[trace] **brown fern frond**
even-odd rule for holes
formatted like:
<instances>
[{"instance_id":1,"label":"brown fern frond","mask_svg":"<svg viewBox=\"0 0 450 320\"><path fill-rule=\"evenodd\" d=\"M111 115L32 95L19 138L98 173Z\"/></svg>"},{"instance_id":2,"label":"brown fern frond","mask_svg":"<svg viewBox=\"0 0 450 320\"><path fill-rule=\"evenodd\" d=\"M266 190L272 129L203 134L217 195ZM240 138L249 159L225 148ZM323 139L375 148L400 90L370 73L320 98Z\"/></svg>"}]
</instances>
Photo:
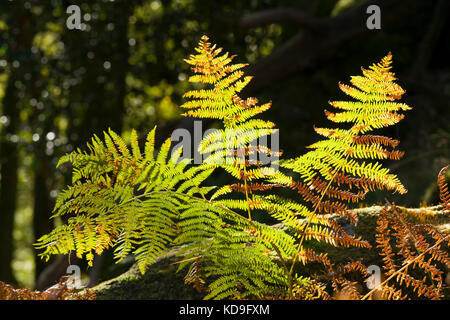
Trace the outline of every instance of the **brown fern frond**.
<instances>
[{"instance_id":1,"label":"brown fern frond","mask_svg":"<svg viewBox=\"0 0 450 320\"><path fill-rule=\"evenodd\" d=\"M383 136L377 135L362 135L355 138L354 143L359 144L357 145L362 145L379 144L392 147L393 148L398 147L396 146L400 143L399 142L398 140Z\"/></svg>"},{"instance_id":2,"label":"brown fern frond","mask_svg":"<svg viewBox=\"0 0 450 320\"><path fill-rule=\"evenodd\" d=\"M82 293L78 293L73 290L68 288L67 283L69 280L69 276L64 276L60 278L58 283L52 286L44 291L32 290L28 288L22 288L16 289L10 285L0 281L0 300L63 300L67 299L76 300L94 300L96 297L95 292L91 289L87 289Z\"/></svg>"},{"instance_id":3,"label":"brown fern frond","mask_svg":"<svg viewBox=\"0 0 450 320\"><path fill-rule=\"evenodd\" d=\"M360 177L353 177L343 172L340 172L335 175L335 180L334 180L338 186L345 185L347 185L350 190L354 188L366 190L371 191L382 189L382 184L379 182L368 179L363 175Z\"/></svg>"},{"instance_id":4,"label":"brown fern frond","mask_svg":"<svg viewBox=\"0 0 450 320\"><path fill-rule=\"evenodd\" d=\"M320 194L325 193L327 197L332 197L337 199L351 203L356 203L361 200L365 198L367 191L360 191L357 193L353 193L349 191L338 188L334 186L327 186L327 182L323 180L319 177L317 177L311 181L311 185L314 190L317 190Z\"/></svg>"},{"instance_id":5,"label":"brown fern frond","mask_svg":"<svg viewBox=\"0 0 450 320\"><path fill-rule=\"evenodd\" d=\"M377 221L376 236L377 248L381 250L383 265L387 278L377 289L382 291L382 296L388 299L410 297L413 293L418 297L422 297L430 299L439 299L443 297L444 273L441 266L450 267L448 253L443 246L448 242L449 236L444 236L435 228L429 225L419 225L409 222L405 214L393 204L383 208ZM363 297L364 299L375 293L375 289L371 291Z\"/></svg>"},{"instance_id":6,"label":"brown fern frond","mask_svg":"<svg viewBox=\"0 0 450 320\"><path fill-rule=\"evenodd\" d=\"M20 289L16 289L12 286L3 282L0 282L0 300L47 300L47 294L39 291L32 291L31 289L25 288Z\"/></svg>"},{"instance_id":7,"label":"brown fern frond","mask_svg":"<svg viewBox=\"0 0 450 320\"><path fill-rule=\"evenodd\" d=\"M318 280L326 281L330 283L333 290L334 294L333 298L337 300L359 300L362 296L361 292L361 287L359 283L355 281L351 281L346 278L346 276L352 273L355 273L360 276L364 276L367 275L367 268L359 261L350 261L349 263L343 264L336 266L330 263L327 266L325 274L317 277Z\"/></svg>"},{"instance_id":8,"label":"brown fern frond","mask_svg":"<svg viewBox=\"0 0 450 320\"><path fill-rule=\"evenodd\" d=\"M356 202L365 196L365 192L362 192L355 194L345 190L341 190L333 186L328 186L326 182L317 177L307 185L305 183L298 181L292 181L289 186L291 189L295 190L302 195L303 200L311 203L314 208L316 208L317 214L328 214L332 213L347 217L355 224L357 221L357 217L349 211L347 205L340 201ZM334 198L342 201L322 200L325 196L329 198Z\"/></svg>"},{"instance_id":9,"label":"brown fern frond","mask_svg":"<svg viewBox=\"0 0 450 320\"><path fill-rule=\"evenodd\" d=\"M328 269L332 266L332 264L327 254L325 253L318 253L313 250L309 248L304 248L300 253L300 261L305 265L311 262L317 262L321 264Z\"/></svg>"},{"instance_id":10,"label":"brown fern frond","mask_svg":"<svg viewBox=\"0 0 450 320\"><path fill-rule=\"evenodd\" d=\"M340 243L345 247L353 247L366 248L370 249L372 247L369 242L365 240L360 236L361 237L356 237L352 235L347 234L340 224L335 220L333 219L329 219L329 223L330 227L335 233L339 238Z\"/></svg>"},{"instance_id":11,"label":"brown fern frond","mask_svg":"<svg viewBox=\"0 0 450 320\"><path fill-rule=\"evenodd\" d=\"M246 191L251 194L254 191L264 191L279 187L282 185L278 184L274 184L254 183L250 183L245 186L245 184L236 183L229 186L234 191L246 194Z\"/></svg>"},{"instance_id":12,"label":"brown fern frond","mask_svg":"<svg viewBox=\"0 0 450 320\"><path fill-rule=\"evenodd\" d=\"M381 299L388 300L406 300L407 298L407 294L403 294L402 290L401 289L397 289L387 284L384 284L382 290L374 291L379 294Z\"/></svg>"},{"instance_id":13,"label":"brown fern frond","mask_svg":"<svg viewBox=\"0 0 450 320\"><path fill-rule=\"evenodd\" d=\"M318 241L327 243L335 246L350 247L371 248L371 245L361 237L357 237L347 234L342 228L335 220L331 219L326 220L328 226L319 225L315 224L309 224L304 232L305 240L314 239Z\"/></svg>"}]
</instances>

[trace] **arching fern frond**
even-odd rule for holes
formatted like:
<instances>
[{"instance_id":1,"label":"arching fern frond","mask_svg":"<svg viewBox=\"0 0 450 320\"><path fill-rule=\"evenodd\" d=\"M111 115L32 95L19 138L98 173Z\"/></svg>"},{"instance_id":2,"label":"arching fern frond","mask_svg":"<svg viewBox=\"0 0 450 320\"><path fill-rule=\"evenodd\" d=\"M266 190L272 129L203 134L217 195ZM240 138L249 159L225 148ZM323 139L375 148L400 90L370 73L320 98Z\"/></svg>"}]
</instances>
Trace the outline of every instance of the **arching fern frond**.
<instances>
[{"instance_id":1,"label":"arching fern frond","mask_svg":"<svg viewBox=\"0 0 450 320\"><path fill-rule=\"evenodd\" d=\"M79 258L84 255L91 266L94 253L100 254L111 246L115 245L115 257L120 261L130 254L134 254L142 271L165 252L179 232L177 224L182 207L195 207L198 203L189 196L209 193L212 187L198 187L211 173L213 169L202 166L187 168L188 161L179 161L181 150L169 157L170 139L166 139L155 158L154 154L155 128L148 134L143 155L139 148L137 134L133 131L131 135L131 151L123 139L111 130L104 135L104 142L95 135L88 147L89 152L78 150L61 158L59 164L70 162L73 167L73 184L60 193L56 201L53 217L65 215L72 215L66 224L56 228L50 234L42 236L38 241L36 247L45 251L40 255L46 258L53 254L66 254L74 250Z\"/></svg>"}]
</instances>

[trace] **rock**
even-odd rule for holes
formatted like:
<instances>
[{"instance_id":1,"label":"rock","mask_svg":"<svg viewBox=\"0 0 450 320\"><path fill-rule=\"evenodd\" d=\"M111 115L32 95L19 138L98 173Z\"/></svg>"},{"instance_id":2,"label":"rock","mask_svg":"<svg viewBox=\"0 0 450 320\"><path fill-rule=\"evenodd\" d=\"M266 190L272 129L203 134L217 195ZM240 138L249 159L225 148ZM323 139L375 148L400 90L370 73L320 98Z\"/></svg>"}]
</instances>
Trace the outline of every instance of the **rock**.
<instances>
[{"instance_id":1,"label":"rock","mask_svg":"<svg viewBox=\"0 0 450 320\"><path fill-rule=\"evenodd\" d=\"M177 265L173 263L178 261L176 254L180 248L173 248L165 256L149 267L147 272L142 276L136 263L126 272L115 278L100 284L93 288L98 299L117 299L124 300L131 299L135 300L140 299L181 299L186 300L201 299L205 293L199 293L190 286L184 284L185 269L177 273ZM375 238L375 230L378 213L383 209L381 205L353 210L358 215L359 223L355 226L336 216L339 222L347 233L362 236L373 245ZM336 263L344 262L350 259L357 260L362 259L364 264L368 266L373 264L382 266L381 260L376 251L372 249L348 248L336 248L328 245L315 243L314 247L321 251L327 252L332 261ZM442 213L442 207L433 207L410 209L396 206L407 214L412 222L434 224L442 233L450 233L449 217ZM288 231L283 224L273 226Z\"/></svg>"}]
</instances>

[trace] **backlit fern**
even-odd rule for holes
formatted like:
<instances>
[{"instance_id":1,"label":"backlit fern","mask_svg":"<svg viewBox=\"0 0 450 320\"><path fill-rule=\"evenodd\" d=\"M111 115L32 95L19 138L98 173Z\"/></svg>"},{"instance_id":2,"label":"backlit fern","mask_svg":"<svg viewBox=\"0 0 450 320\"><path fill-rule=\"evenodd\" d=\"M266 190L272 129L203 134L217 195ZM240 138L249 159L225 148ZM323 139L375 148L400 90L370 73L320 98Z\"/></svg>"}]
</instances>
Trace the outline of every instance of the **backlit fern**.
<instances>
[{"instance_id":1,"label":"backlit fern","mask_svg":"<svg viewBox=\"0 0 450 320\"><path fill-rule=\"evenodd\" d=\"M327 118L336 123L347 122L351 124L350 129L334 128L315 128L316 132L326 138L308 147L313 150L300 157L282 162L281 167L293 170L299 174L300 182L290 178L280 182L300 193L305 201L310 203L311 209L304 207L303 213L307 221L298 227L300 239L293 265L304 252L303 240L314 239L328 242L334 245L371 247L366 241L349 236L335 221L327 218L317 219L320 215L333 213L346 217L352 222L357 222L357 218L347 208L347 203L355 203L364 198L367 192L383 188L406 194L406 190L395 175L389 173L389 169L383 168L381 164L370 159L399 159L403 153L394 150L399 141L383 136L367 134L375 129L392 125L404 118L397 111L411 109L406 104L394 102L405 92L395 81L394 74L390 71L392 55L388 54L380 63L372 65L369 69L362 69L363 76L353 76L350 81L355 87L339 83L342 91L357 101L331 101L330 105L343 111L336 113L325 111Z\"/></svg>"},{"instance_id":2,"label":"backlit fern","mask_svg":"<svg viewBox=\"0 0 450 320\"><path fill-rule=\"evenodd\" d=\"M320 128L315 130L327 138L309 147L314 150L299 158L282 162L282 167L300 173L301 181L294 181L291 177L280 172L270 171L262 176L260 167L256 169L259 174L249 175L251 163L245 159L239 162L236 158L229 164L220 166L244 182L236 185L222 187L212 198L222 196L232 191L237 191L245 194L245 201L230 199L214 201L234 210L239 209L246 211L250 220L252 210L261 209L288 226L293 230L295 245L292 241L284 246L288 249L283 251L272 245L285 269L285 276L288 280L286 293L292 297L295 277L294 270L295 263L300 259L304 264L317 259L317 255L307 254L303 249L303 241L312 239L338 246L350 246L371 247L368 243L345 233L335 220L327 218L322 214L331 213L339 213L348 217L356 223L356 218L349 214L345 202L358 202L370 190L386 188L402 193L407 191L397 178L377 163L358 163L357 159L399 159L403 153L393 150L399 142L387 137L365 134L375 129L395 124L404 117L395 111L410 109L407 105L395 102L404 92L402 88L393 82L395 78L390 71L391 55L389 54L378 64L371 66L369 70L363 69L363 76L353 77L352 82L358 89L340 84L341 90L360 101L352 102L331 102L332 106L346 110L338 115L326 111L327 117L334 122L350 122L354 124L349 130ZM267 109L271 104L256 107L256 98L241 99L237 94L252 79L239 70L246 65L240 64L230 64L234 56L230 57L226 54L220 55L221 49L211 46L207 38L203 37L196 50L198 54L187 60L196 74L190 78L190 82L199 82L213 87L209 90L201 89L188 92L184 96L193 99L182 105L189 110L186 115L204 118L222 119L225 129L230 128L244 131L253 128L264 129L274 127L259 119L251 120L242 114L254 116ZM256 193L283 186L298 191L302 196L303 200L312 204L312 208L280 197L274 194L266 196ZM200 152L205 152L205 147L219 141L209 151L228 152L229 148L224 148L224 130L205 138L200 145ZM246 143L252 140L241 142L244 151L240 154L248 157L251 149ZM263 181L249 185L248 180L258 178ZM238 139L232 146L240 146ZM239 262L242 271L245 264ZM239 282L237 275L233 282ZM258 233L249 232L258 237ZM252 135L253 140L258 136Z\"/></svg>"},{"instance_id":3,"label":"backlit fern","mask_svg":"<svg viewBox=\"0 0 450 320\"><path fill-rule=\"evenodd\" d=\"M362 69L363 75L350 78L353 86L339 84L341 90L355 100L329 102L342 112L326 112L327 119L337 123L350 122L350 128L314 128L324 139L310 146L311 151L297 158L278 161L281 152L269 146L269 137L277 132L273 123L256 117L271 107L271 102L259 105L256 98L241 98L239 94L251 80L242 70L247 64L232 64L234 58L208 42L208 38L203 36L195 52L186 61L195 73L188 80L204 87L189 91L183 96L188 100L182 106L186 116L222 121L223 127L204 137L197 148L205 160L199 165L181 157L181 148L170 153L171 139L165 140L155 158L154 129L149 134L142 154L136 132L132 131L130 148L115 132L109 131L102 140L95 136L86 151L78 150L62 158L60 163L71 162L73 166L73 183L58 196L54 216L73 215L66 224L39 239L37 247L44 250L42 257L74 251L80 256L84 255L91 265L94 253L100 254L113 245L118 261L133 253L142 272L171 246L180 245L180 270L189 267L185 281L206 294L209 299L242 298L314 299L332 297L325 287L328 282L336 290L347 290L354 297L362 297L345 275L355 271L365 274L366 268L358 260L336 267L326 254L317 252L305 245L305 241L326 243L334 246L370 248L370 244L362 238L347 234L334 217L341 216L356 224L358 218L346 207L365 198L366 192L385 189L404 194L406 190L397 177L376 160L398 159L404 154L394 149L400 143L392 138L371 134L373 130L396 124L404 117L399 112L411 109L405 104L397 102L405 91L394 82L390 54L368 69ZM216 187L202 186L215 169L226 170L236 181L232 184ZM304 265L316 261L323 265L328 276L302 275L298 272L298 263ZM256 221L252 213L257 210L268 215L282 223L283 228L278 228ZM282 189L292 190L301 196L299 200L283 198L275 192Z\"/></svg>"},{"instance_id":4,"label":"backlit fern","mask_svg":"<svg viewBox=\"0 0 450 320\"><path fill-rule=\"evenodd\" d=\"M240 181L236 184L224 186L217 191L213 198L234 191L240 192L246 195L247 204L227 202L228 206L234 206L238 209L248 210L248 196L253 191L270 189L274 186L259 183L254 181L274 172L273 168L268 168L266 161L261 161L261 157L280 156L279 150L272 151L267 145L262 144L261 140L268 141L267 136L277 132L274 123L260 119L254 117L270 108L271 102L259 106L256 98L250 97L244 100L237 95L251 80L251 76L244 76L242 69L247 64L230 64L235 57L227 53L220 55L222 49L210 44L207 37L203 36L196 50L199 54L193 55L185 61L191 65L195 74L189 78L190 82L208 85L212 89L202 89L189 91L183 96L189 100L180 107L187 109L185 116L214 119L220 119L223 123L223 129L219 129L205 137L200 143L199 151L206 156L204 162L213 166L219 165ZM268 164L277 164L277 159ZM252 219L249 211L249 219Z\"/></svg>"},{"instance_id":5,"label":"backlit fern","mask_svg":"<svg viewBox=\"0 0 450 320\"><path fill-rule=\"evenodd\" d=\"M258 106L258 99L250 97L244 100L237 95L250 81L252 77L244 76L242 69L247 64L230 64L235 57L226 53L221 55L222 49L210 44L204 35L196 49L197 53L185 61L191 65L195 74L189 78L190 82L203 84L212 88L188 91L184 96L189 100L180 107L187 109L185 115L199 118L220 119L224 127L204 137L199 146L199 152L205 156L204 163L214 168L221 167L239 181L220 187L209 199L216 205L222 206L233 212L239 212L243 215L235 214L235 221L218 230L208 247L202 254L205 276L214 279L209 288L208 298L244 297L250 295L261 297L270 292L278 291L283 292L288 287L286 267L283 257L293 255L293 246L295 239L282 231L271 228L267 229L252 220L251 211L273 205L266 198L257 195L258 191L268 190L278 186L274 184L266 184L264 180L266 176L276 173L273 165L277 165L278 150L272 151L268 146L267 136L276 132L273 123L254 117L270 108L271 102ZM233 192L243 195L241 197L223 197ZM271 253L277 254L280 261L275 263ZM309 280L298 278L299 283L306 284ZM274 160L267 163L267 159Z\"/></svg>"}]
</instances>

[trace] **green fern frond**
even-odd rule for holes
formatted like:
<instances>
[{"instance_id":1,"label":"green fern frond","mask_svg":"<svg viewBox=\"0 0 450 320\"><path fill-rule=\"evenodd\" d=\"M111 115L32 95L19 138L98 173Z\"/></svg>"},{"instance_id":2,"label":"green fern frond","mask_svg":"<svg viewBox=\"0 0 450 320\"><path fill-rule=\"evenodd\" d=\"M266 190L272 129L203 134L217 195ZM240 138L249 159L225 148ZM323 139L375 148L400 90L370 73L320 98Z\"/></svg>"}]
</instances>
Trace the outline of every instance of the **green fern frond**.
<instances>
[{"instance_id":1,"label":"green fern frond","mask_svg":"<svg viewBox=\"0 0 450 320\"><path fill-rule=\"evenodd\" d=\"M169 157L171 143L170 139L165 141L155 159L154 154L155 128L148 134L143 156L139 148L137 134L133 131L131 137L131 151L120 136L110 130L105 135L104 143L97 137L93 138L92 143L88 145L89 152L78 150L62 158L59 162L70 161L73 167L73 185L61 192L56 201L53 217L65 215L72 215L67 224L59 227L39 239L36 248L46 250L40 255L47 259L53 254L66 254L74 250L79 257L85 256L91 266L94 252L99 254L115 244L115 258L120 261L129 255L134 254L142 272L168 249L179 232L177 222L182 211L198 205L188 197L195 195L206 194L212 187L199 187L201 183L211 174L213 169L202 166L187 168L187 161L179 161L179 151Z\"/></svg>"}]
</instances>

